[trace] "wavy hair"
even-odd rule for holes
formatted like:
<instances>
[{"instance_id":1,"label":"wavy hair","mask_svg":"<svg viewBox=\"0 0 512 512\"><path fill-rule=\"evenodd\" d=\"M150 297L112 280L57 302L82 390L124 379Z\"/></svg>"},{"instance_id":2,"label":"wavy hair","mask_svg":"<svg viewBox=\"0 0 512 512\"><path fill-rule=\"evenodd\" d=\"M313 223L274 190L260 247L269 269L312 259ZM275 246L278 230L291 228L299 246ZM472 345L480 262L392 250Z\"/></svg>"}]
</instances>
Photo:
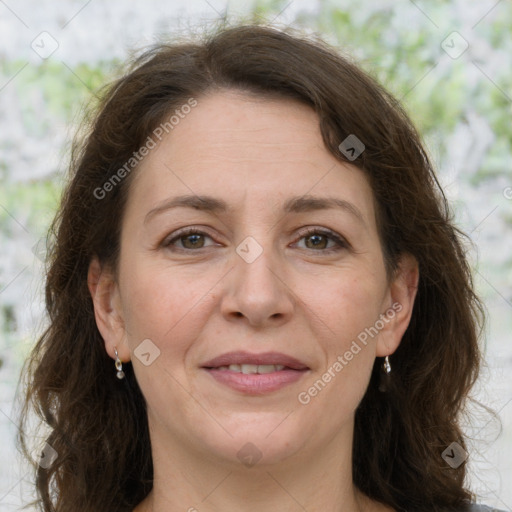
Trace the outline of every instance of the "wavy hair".
<instances>
[{"instance_id":1,"label":"wavy hair","mask_svg":"<svg viewBox=\"0 0 512 512\"><path fill-rule=\"evenodd\" d=\"M126 379L118 381L95 321L93 304L87 285L88 266L94 255L115 270L119 255L120 229L125 204L137 166L100 200L96 192L129 161L159 124L189 100L219 90L236 90L264 97L292 98L312 107L317 114L325 146L335 157L358 167L368 177L374 194L379 235L389 278L395 271L400 254L409 253L418 260L421 276L410 324L392 358L393 373L388 393L379 392L379 375L382 359L377 357L365 396L356 411L353 451L353 481L368 496L399 511L453 509L474 498L464 484L466 464L453 469L442 459L442 451L455 440L465 449L466 445L459 421L482 360L478 342L484 319L484 309L474 291L466 254L465 235L454 225L452 215L417 131L396 99L358 66L319 39L259 25L246 25L217 29L195 40L154 46L135 59L124 75L105 89L85 136L74 141L69 178L57 213L49 230L45 296L49 325L36 343L24 370L26 382L20 441L27 454L30 441L29 415L34 409L47 431L46 441L58 454L49 468L35 464L38 508L45 512L130 512L152 489L153 470L145 402L130 364L125 366ZM365 144L365 150L355 161L349 161L337 147L349 134L354 134Z\"/></svg>"}]
</instances>

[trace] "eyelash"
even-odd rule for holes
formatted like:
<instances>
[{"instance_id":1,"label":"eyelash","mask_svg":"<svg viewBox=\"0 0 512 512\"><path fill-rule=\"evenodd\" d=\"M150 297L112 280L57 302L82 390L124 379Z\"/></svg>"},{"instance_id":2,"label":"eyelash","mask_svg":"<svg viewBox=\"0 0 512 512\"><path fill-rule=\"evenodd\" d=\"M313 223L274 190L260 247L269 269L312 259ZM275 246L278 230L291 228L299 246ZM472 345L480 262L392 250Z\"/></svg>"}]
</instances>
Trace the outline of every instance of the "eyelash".
<instances>
[{"instance_id":1,"label":"eyelash","mask_svg":"<svg viewBox=\"0 0 512 512\"><path fill-rule=\"evenodd\" d=\"M328 254L350 248L348 242L331 230L324 228L308 228L300 234L299 240L300 240L314 234L324 236L336 243L337 246L326 249L305 249L312 251L326 253ZM213 239L209 234L194 227L189 227L177 232L172 238L165 239L161 246L168 248L175 242L184 237L195 234L199 235L203 235ZM197 251L204 248L195 249L179 248L173 248L176 250L183 252L190 252Z\"/></svg>"}]
</instances>

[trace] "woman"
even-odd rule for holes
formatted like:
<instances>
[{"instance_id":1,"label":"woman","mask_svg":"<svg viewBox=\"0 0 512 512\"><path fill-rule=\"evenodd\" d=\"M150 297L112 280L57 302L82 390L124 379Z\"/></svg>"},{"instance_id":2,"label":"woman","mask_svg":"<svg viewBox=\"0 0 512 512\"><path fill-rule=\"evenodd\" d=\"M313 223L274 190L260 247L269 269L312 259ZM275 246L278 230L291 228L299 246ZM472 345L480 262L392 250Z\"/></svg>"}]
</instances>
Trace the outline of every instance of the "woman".
<instances>
[{"instance_id":1,"label":"woman","mask_svg":"<svg viewBox=\"0 0 512 512\"><path fill-rule=\"evenodd\" d=\"M346 512L480 510L464 485L466 446L458 421L469 391L477 377L481 357L477 341L483 310L474 290L459 231L451 224L448 207L415 129L396 101L366 74L322 43L256 25L221 30L204 41L160 46L144 54L106 93L84 144L75 149L69 184L53 226L54 239L46 285L46 301L51 323L32 353L26 407L34 406L50 430L36 473L41 511L91 511L342 510Z\"/></svg>"}]
</instances>

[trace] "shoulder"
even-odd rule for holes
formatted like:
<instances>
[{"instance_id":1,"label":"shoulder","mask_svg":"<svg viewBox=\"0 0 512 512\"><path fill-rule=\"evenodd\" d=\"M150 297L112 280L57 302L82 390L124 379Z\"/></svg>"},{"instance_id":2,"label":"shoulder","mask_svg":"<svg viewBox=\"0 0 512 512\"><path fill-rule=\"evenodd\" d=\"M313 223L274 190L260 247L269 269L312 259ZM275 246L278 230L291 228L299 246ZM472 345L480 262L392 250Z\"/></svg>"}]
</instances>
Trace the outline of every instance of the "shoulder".
<instances>
[{"instance_id":1,"label":"shoulder","mask_svg":"<svg viewBox=\"0 0 512 512\"><path fill-rule=\"evenodd\" d=\"M467 503L455 508L452 507L448 508L440 507L442 508L435 508L435 512L512 512L509 510L499 509L491 507L491 506L473 503ZM429 511L433 509L429 509Z\"/></svg>"},{"instance_id":2,"label":"shoulder","mask_svg":"<svg viewBox=\"0 0 512 512\"><path fill-rule=\"evenodd\" d=\"M506 511L502 510L490 507L485 505L473 504L469 504L461 509L457 512L504 512Z\"/></svg>"}]
</instances>

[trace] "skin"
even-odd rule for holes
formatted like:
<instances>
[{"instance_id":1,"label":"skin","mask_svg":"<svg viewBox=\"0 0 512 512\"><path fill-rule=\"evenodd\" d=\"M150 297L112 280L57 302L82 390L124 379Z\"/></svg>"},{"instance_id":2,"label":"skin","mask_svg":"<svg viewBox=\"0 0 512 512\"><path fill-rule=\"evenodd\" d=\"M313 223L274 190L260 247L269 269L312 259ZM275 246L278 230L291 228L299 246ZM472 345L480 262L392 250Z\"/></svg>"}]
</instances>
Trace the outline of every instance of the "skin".
<instances>
[{"instance_id":1,"label":"skin","mask_svg":"<svg viewBox=\"0 0 512 512\"><path fill-rule=\"evenodd\" d=\"M390 355L396 350L410 319L418 281L418 262L404 254L396 276L387 277L378 235L371 187L362 171L335 158L323 145L317 116L311 108L291 100L269 100L227 90L198 99L198 105L147 155L134 177L122 223L121 249L117 281L112 271L93 259L89 271L89 288L94 301L96 320L108 353L115 360L115 346L124 365L130 360L147 403L155 474L153 490L135 512L194 511L383 511L389 508L362 495L352 483L351 463L354 413L367 388L375 357ZM236 349L256 353L276 351L291 355L310 367L300 380L281 389L258 396L249 396L217 382L200 367L209 359ZM306 406L296 399L326 372L365 328L373 325L396 302L402 308ZM144 220L148 212L167 199L184 194L213 196L228 203L230 210L218 214L184 207L168 210ZM284 214L281 207L288 198L307 194L317 197L333 196L351 203L361 213L362 221L344 208ZM321 236L315 240L303 233L304 227L329 228L350 244L328 253L337 243ZM147 367L133 353L142 340L150 338L161 354ZM254 238L264 251L249 264L235 250L248 235ZM251 468L242 463L236 453L250 441L263 457ZM178 238L169 246L162 245L180 228L194 226L208 236Z\"/></svg>"}]
</instances>

